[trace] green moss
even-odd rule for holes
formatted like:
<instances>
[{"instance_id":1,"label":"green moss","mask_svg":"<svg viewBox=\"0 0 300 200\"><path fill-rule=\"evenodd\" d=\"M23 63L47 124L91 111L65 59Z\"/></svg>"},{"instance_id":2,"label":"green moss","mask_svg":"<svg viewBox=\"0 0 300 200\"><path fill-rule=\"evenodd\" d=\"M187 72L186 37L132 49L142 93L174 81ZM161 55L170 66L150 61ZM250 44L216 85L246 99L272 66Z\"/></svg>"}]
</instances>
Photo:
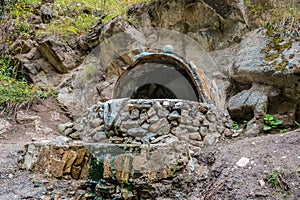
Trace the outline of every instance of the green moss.
<instances>
[{"instance_id":1,"label":"green moss","mask_svg":"<svg viewBox=\"0 0 300 200\"><path fill-rule=\"evenodd\" d=\"M279 70L285 70L288 64L288 60L283 56L283 52L291 48L294 41L300 41L299 36L298 29L300 18L300 3L295 1L287 0L276 0L272 1L266 0L246 0L246 5L248 9L256 20L257 25L265 27L266 29L265 35L269 37L269 41L264 48L263 51L265 54L264 61L264 65L271 66L272 69ZM290 60L293 56L289 56Z\"/></svg>"}]
</instances>

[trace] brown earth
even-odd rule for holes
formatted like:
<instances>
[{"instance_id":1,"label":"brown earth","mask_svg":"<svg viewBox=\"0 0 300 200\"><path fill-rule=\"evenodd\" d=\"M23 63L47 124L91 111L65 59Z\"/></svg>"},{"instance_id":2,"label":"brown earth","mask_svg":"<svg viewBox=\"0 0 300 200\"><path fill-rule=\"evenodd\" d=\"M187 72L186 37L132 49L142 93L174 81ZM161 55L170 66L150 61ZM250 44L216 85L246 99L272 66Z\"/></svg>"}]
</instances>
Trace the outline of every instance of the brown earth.
<instances>
[{"instance_id":1,"label":"brown earth","mask_svg":"<svg viewBox=\"0 0 300 200\"><path fill-rule=\"evenodd\" d=\"M300 129L283 134L263 135L252 138L246 138L242 136L230 139L226 137L216 145L203 147L197 158L194 174L181 174L173 180L168 180L157 184L161 185L160 190L153 193L155 199L273 199L300 199ZM25 143L30 142L33 140L37 141L54 138L60 135L57 129L57 125L69 121L64 112L59 107L56 101L51 99L35 103L29 110L23 110L33 116L39 116L42 124L54 130L53 132L46 134L34 131L34 126L31 124L19 124L10 116L11 127L6 134L6 138L0 140L0 195L2 200L11 199L87 199L88 194L83 181L66 180L62 180L46 177L41 174L34 174L28 171L21 169L21 162ZM270 174L276 175L277 170L279 175L276 178L277 186L273 187L268 180ZM55 119L51 118L53 111L58 112L60 117Z\"/></svg>"}]
</instances>

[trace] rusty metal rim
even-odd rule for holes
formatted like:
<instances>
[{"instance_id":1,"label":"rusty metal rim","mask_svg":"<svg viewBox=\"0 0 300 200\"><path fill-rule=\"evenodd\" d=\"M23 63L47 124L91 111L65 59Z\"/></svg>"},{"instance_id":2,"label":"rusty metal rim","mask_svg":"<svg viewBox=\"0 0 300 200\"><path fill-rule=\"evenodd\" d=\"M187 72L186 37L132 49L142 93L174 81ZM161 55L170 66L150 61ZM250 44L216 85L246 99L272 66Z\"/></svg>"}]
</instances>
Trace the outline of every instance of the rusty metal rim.
<instances>
[{"instance_id":1,"label":"rusty metal rim","mask_svg":"<svg viewBox=\"0 0 300 200\"><path fill-rule=\"evenodd\" d=\"M116 96L118 86L119 88L119 83L122 78L128 74L130 70L137 66L141 64L148 63L158 63L165 64L167 60L168 61L172 61L178 65L182 67L189 77L190 79L193 83L193 88L196 88L197 94L200 102L204 102L203 96L201 92L200 87L195 79L193 75L194 71L192 71L190 64L185 61L181 58L172 54L169 55L164 53L151 53L153 54L146 55L139 58L132 63L119 77L114 88L113 97L114 99Z\"/></svg>"}]
</instances>

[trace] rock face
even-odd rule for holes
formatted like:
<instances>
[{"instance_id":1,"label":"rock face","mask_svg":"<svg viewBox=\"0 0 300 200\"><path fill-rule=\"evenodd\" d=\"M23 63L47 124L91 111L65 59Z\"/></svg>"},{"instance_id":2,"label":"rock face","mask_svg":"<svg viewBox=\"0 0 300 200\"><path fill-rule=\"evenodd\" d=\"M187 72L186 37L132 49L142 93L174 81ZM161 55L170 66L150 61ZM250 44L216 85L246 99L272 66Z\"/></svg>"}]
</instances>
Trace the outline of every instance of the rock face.
<instances>
[{"instance_id":1,"label":"rock face","mask_svg":"<svg viewBox=\"0 0 300 200\"><path fill-rule=\"evenodd\" d=\"M143 27L148 27L150 26L166 28L186 33L197 41L207 50L212 50L226 47L230 44L238 42L242 33L247 30L246 23L238 4L222 0L214 1L207 0L205 1L188 1L184 0L180 1L169 1L160 0L152 2L148 5L134 7L129 11L139 23Z\"/></svg>"},{"instance_id":2,"label":"rock face","mask_svg":"<svg viewBox=\"0 0 300 200\"><path fill-rule=\"evenodd\" d=\"M287 60L287 66L283 69L279 69L266 63L265 59L267 52L263 50L268 41L263 34L263 30L258 30L248 34L248 37L242 41L238 48L237 56L233 61L230 71L231 72L230 76L235 82L234 90L239 91L234 96L230 97L227 106L230 114L233 119L238 121L245 120L251 120L247 132L251 135L256 135L262 130L263 124L263 117L265 113L270 113L283 121L285 126L293 126L294 121L299 119L298 111L300 106L299 97L298 95L300 90L298 82L299 82L299 66L290 64L299 59L299 51L294 47L300 45L296 41L291 47L284 50L282 54ZM291 54L294 55L290 57L286 54Z\"/></svg>"},{"instance_id":3,"label":"rock face","mask_svg":"<svg viewBox=\"0 0 300 200\"><path fill-rule=\"evenodd\" d=\"M53 67L60 73L65 73L73 69L79 65L80 64L80 60L81 58L73 51L71 47L64 43L60 42L57 39L53 38L46 38L41 41L37 47L40 52L41 52L42 56L46 58Z\"/></svg>"}]
</instances>

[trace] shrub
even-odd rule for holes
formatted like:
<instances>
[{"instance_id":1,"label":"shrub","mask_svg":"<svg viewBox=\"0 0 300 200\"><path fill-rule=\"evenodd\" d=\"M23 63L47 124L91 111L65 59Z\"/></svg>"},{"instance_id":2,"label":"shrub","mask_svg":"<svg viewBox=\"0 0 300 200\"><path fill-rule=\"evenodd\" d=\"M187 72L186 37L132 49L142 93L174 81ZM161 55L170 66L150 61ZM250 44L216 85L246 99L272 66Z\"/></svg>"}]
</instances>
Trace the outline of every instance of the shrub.
<instances>
[{"instance_id":1,"label":"shrub","mask_svg":"<svg viewBox=\"0 0 300 200\"><path fill-rule=\"evenodd\" d=\"M24 77L19 74L17 67L12 65L13 62L6 56L0 59L0 110L10 109L11 107L15 107L15 105L21 104L25 102L29 102L35 98L45 98L49 96L55 97L56 95L53 89L47 89L40 87L35 87L29 84Z\"/></svg>"},{"instance_id":2,"label":"shrub","mask_svg":"<svg viewBox=\"0 0 300 200\"><path fill-rule=\"evenodd\" d=\"M268 114L266 114L264 118L264 125L263 130L267 132L275 129L278 129L280 125L282 125L283 122L280 120L275 119L272 115Z\"/></svg>"}]
</instances>

